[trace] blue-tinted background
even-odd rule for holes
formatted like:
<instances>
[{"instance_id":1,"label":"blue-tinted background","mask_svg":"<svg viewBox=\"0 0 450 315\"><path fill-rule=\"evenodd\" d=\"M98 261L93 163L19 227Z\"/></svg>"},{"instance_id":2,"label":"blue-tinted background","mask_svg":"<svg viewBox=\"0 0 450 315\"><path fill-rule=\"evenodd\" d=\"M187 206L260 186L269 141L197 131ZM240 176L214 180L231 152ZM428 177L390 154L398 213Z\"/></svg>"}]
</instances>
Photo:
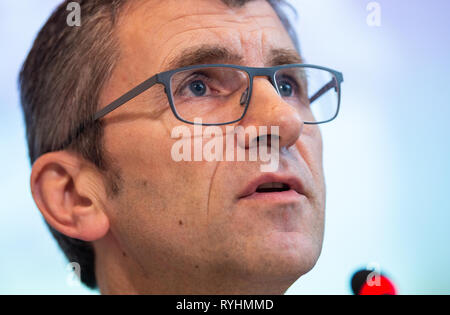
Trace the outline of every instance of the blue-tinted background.
<instances>
[{"instance_id":1,"label":"blue-tinted background","mask_svg":"<svg viewBox=\"0 0 450 315\"><path fill-rule=\"evenodd\" d=\"M450 183L449 153L450 81L450 1L442 0L380 0L381 26L367 25L368 1L358 0L298 0L292 2L299 12L298 29L303 53L307 62L331 67L344 72L342 110L337 120L322 127L325 147L324 156L328 195L325 239L322 254L315 268L290 287L288 294L330 293L350 294L349 279L356 269L371 264L391 276L402 294L450 293L450 252L448 243L450 239L450 209L448 199ZM18 101L17 74L37 32L58 2L54 0L28 1L2 0L0 4L0 166L0 293L94 293L80 286L74 285L64 257L51 237L31 197L29 186L30 167L27 156L24 127Z\"/></svg>"}]
</instances>

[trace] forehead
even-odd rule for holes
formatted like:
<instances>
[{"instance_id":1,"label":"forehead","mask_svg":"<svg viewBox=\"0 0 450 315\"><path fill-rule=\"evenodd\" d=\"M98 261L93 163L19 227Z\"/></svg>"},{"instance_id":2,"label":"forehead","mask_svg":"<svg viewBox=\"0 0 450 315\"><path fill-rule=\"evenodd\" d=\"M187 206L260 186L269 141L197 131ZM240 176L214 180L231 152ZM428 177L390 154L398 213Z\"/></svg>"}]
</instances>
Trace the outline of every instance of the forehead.
<instances>
[{"instance_id":1,"label":"forehead","mask_svg":"<svg viewBox=\"0 0 450 315\"><path fill-rule=\"evenodd\" d=\"M117 29L121 52L121 62L126 62L129 70L143 70L149 75L166 70L169 65L173 65L173 61L180 58L180 54L198 46L219 47L226 47L228 51L243 57L240 63L250 66L263 66L271 51L275 49L288 49L295 50L294 45L275 12L267 1L263 0L251 1L242 7L229 7L219 0L169 0L163 1L153 0L133 2L123 15Z\"/></svg>"}]
</instances>

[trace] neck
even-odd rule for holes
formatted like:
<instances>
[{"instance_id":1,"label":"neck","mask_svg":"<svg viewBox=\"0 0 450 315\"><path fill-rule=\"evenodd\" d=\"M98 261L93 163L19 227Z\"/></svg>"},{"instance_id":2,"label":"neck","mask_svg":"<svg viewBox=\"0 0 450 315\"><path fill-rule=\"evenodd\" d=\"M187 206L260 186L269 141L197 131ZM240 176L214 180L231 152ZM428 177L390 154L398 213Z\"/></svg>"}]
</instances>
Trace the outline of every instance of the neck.
<instances>
[{"instance_id":1,"label":"neck","mask_svg":"<svg viewBox=\"0 0 450 315\"><path fill-rule=\"evenodd\" d=\"M186 265L182 267L178 264L172 267L170 260L163 263L157 262L150 266L142 266L128 253L122 250L111 232L101 240L94 243L96 255L95 268L98 286L102 294L157 294L188 295L192 294L205 295L215 294L232 295L238 294L245 295L250 294L254 295L283 294L294 281L266 281L244 278L231 272L226 272L226 267L219 272L211 272L195 266Z\"/></svg>"}]
</instances>

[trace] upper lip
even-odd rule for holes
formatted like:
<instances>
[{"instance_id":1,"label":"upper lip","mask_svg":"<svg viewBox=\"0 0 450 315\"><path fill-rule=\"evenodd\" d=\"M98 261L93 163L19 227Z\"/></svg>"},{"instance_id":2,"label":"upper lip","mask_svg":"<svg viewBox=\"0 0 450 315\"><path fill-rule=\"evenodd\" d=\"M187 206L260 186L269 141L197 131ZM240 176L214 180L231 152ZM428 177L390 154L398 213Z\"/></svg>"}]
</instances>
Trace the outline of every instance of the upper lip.
<instances>
[{"instance_id":1,"label":"upper lip","mask_svg":"<svg viewBox=\"0 0 450 315\"><path fill-rule=\"evenodd\" d=\"M285 175L272 173L268 173L258 177L250 182L242 192L239 198L243 198L248 196L256 192L257 187L262 184L268 183L275 182L283 183L289 185L290 189L294 190L300 194L304 194L304 187L301 179L295 176L289 175Z\"/></svg>"}]
</instances>

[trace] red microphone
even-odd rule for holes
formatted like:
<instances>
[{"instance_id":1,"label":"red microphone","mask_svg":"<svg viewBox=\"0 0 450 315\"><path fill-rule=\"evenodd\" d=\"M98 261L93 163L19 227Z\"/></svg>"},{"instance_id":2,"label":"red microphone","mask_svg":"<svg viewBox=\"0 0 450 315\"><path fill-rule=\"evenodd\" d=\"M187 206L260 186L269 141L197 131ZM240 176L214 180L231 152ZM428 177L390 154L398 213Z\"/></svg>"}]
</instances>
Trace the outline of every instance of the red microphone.
<instances>
[{"instance_id":1,"label":"red microphone","mask_svg":"<svg viewBox=\"0 0 450 315\"><path fill-rule=\"evenodd\" d=\"M355 295L397 295L397 291L392 281L382 274L375 271L367 270L360 270L355 273L352 278L351 283L352 290Z\"/></svg>"}]
</instances>

